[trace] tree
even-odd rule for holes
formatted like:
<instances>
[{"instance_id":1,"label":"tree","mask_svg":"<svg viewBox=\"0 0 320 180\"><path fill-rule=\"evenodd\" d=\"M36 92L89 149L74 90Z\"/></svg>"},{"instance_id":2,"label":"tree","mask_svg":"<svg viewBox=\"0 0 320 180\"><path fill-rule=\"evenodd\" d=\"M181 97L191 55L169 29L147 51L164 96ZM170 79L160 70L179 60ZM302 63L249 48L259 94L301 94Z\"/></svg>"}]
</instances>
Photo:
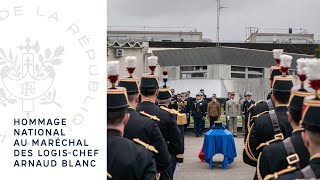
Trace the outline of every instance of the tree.
<instances>
[{"instance_id":1,"label":"tree","mask_svg":"<svg viewBox=\"0 0 320 180\"><path fill-rule=\"evenodd\" d=\"M315 50L314 58L315 57L316 58L320 58L320 44Z\"/></svg>"}]
</instances>

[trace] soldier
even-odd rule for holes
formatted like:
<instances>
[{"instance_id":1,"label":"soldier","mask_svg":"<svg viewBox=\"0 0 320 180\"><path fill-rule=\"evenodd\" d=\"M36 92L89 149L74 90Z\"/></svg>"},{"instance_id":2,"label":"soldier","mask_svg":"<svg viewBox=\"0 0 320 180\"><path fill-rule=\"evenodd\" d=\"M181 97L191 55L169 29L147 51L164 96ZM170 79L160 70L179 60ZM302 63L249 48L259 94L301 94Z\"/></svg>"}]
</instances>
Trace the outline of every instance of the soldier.
<instances>
[{"instance_id":1,"label":"soldier","mask_svg":"<svg viewBox=\"0 0 320 180\"><path fill-rule=\"evenodd\" d=\"M192 107L193 101L192 97L190 95L190 91L187 91L185 97L186 97L187 105L186 109L187 117L187 124L185 126L184 131L186 135L187 129L188 125L189 127L190 121L190 117L191 113L190 112Z\"/></svg>"},{"instance_id":2,"label":"soldier","mask_svg":"<svg viewBox=\"0 0 320 180\"><path fill-rule=\"evenodd\" d=\"M201 99L201 101L204 105L205 113L203 115L201 123L201 129L200 131L202 136L204 134L205 126L206 119L207 113L208 102L207 102L205 94L201 93L201 92L205 92L204 91L202 88L200 91Z\"/></svg>"},{"instance_id":3,"label":"soldier","mask_svg":"<svg viewBox=\"0 0 320 180\"><path fill-rule=\"evenodd\" d=\"M207 96L205 95L204 90L205 89L200 89L200 93L202 94L204 99L206 99Z\"/></svg>"},{"instance_id":4,"label":"soldier","mask_svg":"<svg viewBox=\"0 0 320 180\"><path fill-rule=\"evenodd\" d=\"M161 120L156 122L161 130L162 135L167 143L169 153L171 157L171 162L169 167L165 170L164 175L165 180L172 179L176 164L176 162L181 163L183 162L183 150L184 152L181 135L176 122L175 118L168 112L161 109L155 103L159 91L159 87L158 82L159 77L155 75L142 75L140 86L140 89L142 101L141 102L136 109L137 112L144 111L144 112L157 117ZM168 100L170 101L170 97ZM162 102L157 102L160 103Z\"/></svg>"},{"instance_id":5,"label":"soldier","mask_svg":"<svg viewBox=\"0 0 320 180\"><path fill-rule=\"evenodd\" d=\"M302 114L302 118L299 124L304 128L304 132L301 133L302 139L311 156L308 167L307 166L301 170L295 166L289 166L285 169L275 173L272 175L268 175L265 179L271 179L271 178L284 180L299 179L316 179L320 178L320 127L319 123L320 107L320 99L319 95L320 83L320 61L317 59L313 59L308 61L304 69L306 73L306 77L308 77L310 86L315 90L315 96L305 97L303 107ZM300 71L299 73L299 62L298 67L299 78L303 77ZM290 157L290 160L297 161L294 157Z\"/></svg>"},{"instance_id":6,"label":"soldier","mask_svg":"<svg viewBox=\"0 0 320 180\"><path fill-rule=\"evenodd\" d=\"M303 141L307 148L309 152L311 157L308 166L307 166L301 170L296 170L296 168L291 166L284 170L276 173L272 178L281 180L302 179L316 179L320 178L320 127L319 123L320 109L320 104L319 97L315 100L313 96L309 98L305 98L304 103L305 107L305 111L303 115L302 125L305 130L302 134Z\"/></svg>"},{"instance_id":7,"label":"soldier","mask_svg":"<svg viewBox=\"0 0 320 180\"><path fill-rule=\"evenodd\" d=\"M245 131L245 147L249 146L248 145L247 143L248 141L247 136L253 121L252 122L252 117L254 117L261 113L268 111L274 110L274 103L272 99L268 99L267 101L263 101L261 100L257 102L253 105L250 106L248 110L248 114L247 131ZM246 150L248 148L245 148L243 152L243 161L247 164L256 167L257 163L256 158L254 158L251 156L249 154ZM279 66L272 66L271 69L269 81L270 83L270 87L271 89L274 81L274 77L282 74L282 73Z\"/></svg>"},{"instance_id":8,"label":"soldier","mask_svg":"<svg viewBox=\"0 0 320 180\"><path fill-rule=\"evenodd\" d=\"M230 101L230 95L231 97L230 92L228 92L228 97L224 102L223 111L224 109L224 113L226 116L226 104L229 99ZM229 122L226 118L226 127L229 131Z\"/></svg>"},{"instance_id":9,"label":"soldier","mask_svg":"<svg viewBox=\"0 0 320 180\"><path fill-rule=\"evenodd\" d=\"M169 108L172 109L178 110L177 97L179 95L174 94L175 90L173 89L171 89L171 95L172 93L171 102L169 105Z\"/></svg>"},{"instance_id":10,"label":"soldier","mask_svg":"<svg viewBox=\"0 0 320 180\"><path fill-rule=\"evenodd\" d=\"M184 124L186 124L186 118L185 114L182 114L177 111L173 109L169 109L168 106L170 104L170 100L171 94L169 90L170 89L165 86L164 87L159 89L159 93L157 97L159 104L158 104L162 110L164 110L168 112L174 116L180 131L182 127L182 129L181 136L183 144L183 150L184 148L184 134L182 133L183 131ZM175 170L174 171L173 177L176 175L179 170L181 166L182 161L176 161ZM183 120L179 120L179 116L180 118L181 116L185 118ZM171 163L175 163L175 162L173 162ZM178 98L178 95L177 96Z\"/></svg>"},{"instance_id":11,"label":"soldier","mask_svg":"<svg viewBox=\"0 0 320 180\"><path fill-rule=\"evenodd\" d=\"M180 114L181 115L177 116L177 122L179 129L180 130L183 141L183 145L184 143L184 128L187 123L187 118L186 114L187 112L187 108L188 102L184 99L183 98L182 94L177 94L177 100L178 110L177 110Z\"/></svg>"},{"instance_id":12,"label":"soldier","mask_svg":"<svg viewBox=\"0 0 320 180\"><path fill-rule=\"evenodd\" d=\"M239 101L235 100L235 94L236 93L232 92L230 94L230 101L229 99L226 103L226 117L229 122L230 127L229 128L231 132L232 132L234 137L237 137L237 123L239 118L240 120L241 116L241 105Z\"/></svg>"},{"instance_id":13,"label":"soldier","mask_svg":"<svg viewBox=\"0 0 320 180\"><path fill-rule=\"evenodd\" d=\"M269 111L264 112L254 117L253 118L253 122L248 135L245 149L247 153L253 160L254 158L257 162L261 155L260 153L266 144L276 141L280 141L292 135L292 128L288 120L287 114L288 110L287 106L289 99L290 95L290 91L293 86L293 77L287 76L286 77L280 76L276 76L274 80L273 88L272 93L272 98L275 105L275 110ZM255 179L259 178L255 174Z\"/></svg>"},{"instance_id":14,"label":"soldier","mask_svg":"<svg viewBox=\"0 0 320 180\"><path fill-rule=\"evenodd\" d=\"M139 100L138 78L130 77L128 78L120 78L118 86L127 88L127 90L129 109L128 107L128 112L130 116L129 120L125 127L124 132L124 137L132 140L138 138L143 141L155 147L158 151L158 153L154 153L157 168L157 172L161 174L165 169L169 167L170 163L170 155L168 151L167 145L156 122L158 120L155 118L148 118L148 114L140 112L136 112L135 108L137 107Z\"/></svg>"},{"instance_id":15,"label":"soldier","mask_svg":"<svg viewBox=\"0 0 320 180\"><path fill-rule=\"evenodd\" d=\"M291 89L291 97L290 97L288 118L291 125L293 129L292 136L282 141L273 143L264 147L261 156L260 160L258 163L258 177L264 177L269 174L273 174L290 166L294 166L298 169L301 169L308 165L310 157L307 149L304 145L302 140L301 133L303 132L303 128L299 127L299 123L301 119L302 115L303 101L304 97L309 96L315 93L310 89L305 89L302 91L299 85Z\"/></svg>"},{"instance_id":16,"label":"soldier","mask_svg":"<svg viewBox=\"0 0 320 180\"><path fill-rule=\"evenodd\" d=\"M193 104L191 111L191 116L193 116L194 124L194 129L195 137L199 137L201 136L201 132L203 116L205 116L206 107L205 106L201 100L201 94L197 94L196 96L196 100Z\"/></svg>"},{"instance_id":17,"label":"soldier","mask_svg":"<svg viewBox=\"0 0 320 180\"><path fill-rule=\"evenodd\" d=\"M156 179L156 166L155 161L153 155L146 147L147 147L151 150L156 152L155 148L146 144L139 140L136 140L137 144L130 140L122 137L124 129L124 127L128 120L130 115L127 112L127 107L128 107L126 95L126 90L123 88L114 88L115 78L111 78L111 76L116 77L114 73L109 77L114 80L112 80L113 87L107 90L107 153L107 174L110 179L111 176L113 180L146 180L144 179L152 180ZM108 67L114 67L115 63L112 61L108 63ZM145 147L140 145L140 143L146 146ZM126 153L120 153L124 151Z\"/></svg>"},{"instance_id":18,"label":"soldier","mask_svg":"<svg viewBox=\"0 0 320 180\"><path fill-rule=\"evenodd\" d=\"M245 133L248 129L247 128L248 118L249 112L248 114L248 109L250 108L252 104L255 104L255 101L252 100L252 94L251 92L247 92L246 94L245 92L245 101L244 99L242 108L244 119Z\"/></svg>"}]
</instances>

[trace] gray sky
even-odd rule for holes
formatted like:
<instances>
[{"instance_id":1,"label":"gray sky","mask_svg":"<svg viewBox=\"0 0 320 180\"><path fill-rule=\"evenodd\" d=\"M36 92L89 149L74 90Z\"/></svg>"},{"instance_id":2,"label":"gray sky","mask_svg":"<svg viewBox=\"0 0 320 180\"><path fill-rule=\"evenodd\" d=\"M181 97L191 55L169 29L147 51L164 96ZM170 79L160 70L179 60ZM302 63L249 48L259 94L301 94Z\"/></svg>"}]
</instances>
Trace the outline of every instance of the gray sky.
<instances>
[{"instance_id":1,"label":"gray sky","mask_svg":"<svg viewBox=\"0 0 320 180\"><path fill-rule=\"evenodd\" d=\"M229 7L221 10L220 35L221 41L245 41L246 33L245 27L253 27L277 29L286 29L290 27L295 28L302 28L307 29L309 33L315 34L315 40L320 39L320 25L319 21L320 17L320 0L230 0L221 0L223 6ZM203 32L205 38L216 39L216 0L107 0L107 22L108 26L124 26L141 27L145 26L158 27L194 27L199 31Z\"/></svg>"}]
</instances>

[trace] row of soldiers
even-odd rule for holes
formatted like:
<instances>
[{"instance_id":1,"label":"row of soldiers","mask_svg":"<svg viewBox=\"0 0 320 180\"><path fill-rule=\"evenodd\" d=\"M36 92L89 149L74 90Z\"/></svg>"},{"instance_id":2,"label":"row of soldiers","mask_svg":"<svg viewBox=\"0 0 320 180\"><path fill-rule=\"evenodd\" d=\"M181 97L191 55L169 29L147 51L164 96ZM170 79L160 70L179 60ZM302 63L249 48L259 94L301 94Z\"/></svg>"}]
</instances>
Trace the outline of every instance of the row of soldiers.
<instances>
[{"instance_id":1,"label":"row of soldiers","mask_svg":"<svg viewBox=\"0 0 320 180\"><path fill-rule=\"evenodd\" d=\"M245 147L243 155L243 159L246 164L256 167L254 179L307 179L313 179L320 178L320 101L318 91L320 88L320 60L316 59L297 59L298 74L301 84L297 86L293 86L293 77L288 75L288 70L291 65L292 57L288 55L283 55L283 50L273 49L276 66L271 66L270 79L270 85L272 90L267 101L260 101L256 103L249 108L249 114L247 126L247 131L245 135ZM304 86L306 79L308 79L309 83L312 88Z\"/></svg>"},{"instance_id":2,"label":"row of soldiers","mask_svg":"<svg viewBox=\"0 0 320 180\"><path fill-rule=\"evenodd\" d=\"M172 180L183 162L184 156L183 134L177 126L186 124L186 115L168 107L171 101L171 94L170 90L165 84L159 88L159 76L153 74L157 61L157 57L153 56L149 57L148 61L151 73L142 75L139 85L139 79L132 77L133 70L136 58L131 56L125 58L130 77L120 78L117 86L119 62L115 61L108 62L108 78L113 86L107 90L107 141L107 171L108 179L123 180L150 180L159 179ZM167 76L165 72L163 78L166 84Z\"/></svg>"}]
</instances>

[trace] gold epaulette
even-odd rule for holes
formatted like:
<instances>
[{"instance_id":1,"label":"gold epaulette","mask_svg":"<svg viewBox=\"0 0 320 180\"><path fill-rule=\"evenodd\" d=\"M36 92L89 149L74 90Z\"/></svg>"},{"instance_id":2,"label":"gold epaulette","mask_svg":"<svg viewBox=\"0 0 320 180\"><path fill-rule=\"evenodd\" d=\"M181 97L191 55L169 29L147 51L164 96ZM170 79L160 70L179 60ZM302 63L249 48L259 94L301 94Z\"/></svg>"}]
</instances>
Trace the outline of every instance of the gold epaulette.
<instances>
[{"instance_id":1,"label":"gold epaulette","mask_svg":"<svg viewBox=\"0 0 320 180\"><path fill-rule=\"evenodd\" d=\"M175 156L177 157L175 158L184 158L184 154L179 154Z\"/></svg>"},{"instance_id":2,"label":"gold epaulette","mask_svg":"<svg viewBox=\"0 0 320 180\"><path fill-rule=\"evenodd\" d=\"M157 116L151 115L147 113L143 112L145 111L140 111L140 115L141 114L148 117L153 120L160 121L160 120Z\"/></svg>"},{"instance_id":3,"label":"gold epaulette","mask_svg":"<svg viewBox=\"0 0 320 180\"><path fill-rule=\"evenodd\" d=\"M248 107L248 112L253 106L254 108L255 104L251 104L249 108Z\"/></svg>"},{"instance_id":4,"label":"gold epaulette","mask_svg":"<svg viewBox=\"0 0 320 180\"><path fill-rule=\"evenodd\" d=\"M262 147L270 145L272 143L277 142L275 141L280 141L284 140L284 137L282 133L281 133L274 135L274 139L268 141L264 143L262 143L255 149L257 150L261 148Z\"/></svg>"},{"instance_id":5,"label":"gold epaulette","mask_svg":"<svg viewBox=\"0 0 320 180\"><path fill-rule=\"evenodd\" d=\"M273 174L269 174L265 176L264 180L277 179L280 175L284 175L285 174L290 173L296 170L297 168L293 166L293 167L291 166L287 166L289 167L278 172L276 172Z\"/></svg>"},{"instance_id":6,"label":"gold epaulette","mask_svg":"<svg viewBox=\"0 0 320 180\"><path fill-rule=\"evenodd\" d=\"M134 138L133 141L143 146L147 149L153 152L158 153L158 152L155 148L155 147L144 142L137 138Z\"/></svg>"},{"instance_id":7,"label":"gold epaulette","mask_svg":"<svg viewBox=\"0 0 320 180\"><path fill-rule=\"evenodd\" d=\"M108 173L110 172L107 172L107 173L107 177L110 179L112 179L112 175Z\"/></svg>"},{"instance_id":8,"label":"gold epaulette","mask_svg":"<svg viewBox=\"0 0 320 180\"><path fill-rule=\"evenodd\" d=\"M162 106L160 106L160 110L161 109L170 113L171 114L172 114L180 116L183 114L179 113L180 112L174 109L172 109Z\"/></svg>"},{"instance_id":9,"label":"gold epaulette","mask_svg":"<svg viewBox=\"0 0 320 180\"><path fill-rule=\"evenodd\" d=\"M256 118L263 114L268 113L270 111L265 111L261 113L259 113L259 114L252 117L252 119Z\"/></svg>"}]
</instances>

